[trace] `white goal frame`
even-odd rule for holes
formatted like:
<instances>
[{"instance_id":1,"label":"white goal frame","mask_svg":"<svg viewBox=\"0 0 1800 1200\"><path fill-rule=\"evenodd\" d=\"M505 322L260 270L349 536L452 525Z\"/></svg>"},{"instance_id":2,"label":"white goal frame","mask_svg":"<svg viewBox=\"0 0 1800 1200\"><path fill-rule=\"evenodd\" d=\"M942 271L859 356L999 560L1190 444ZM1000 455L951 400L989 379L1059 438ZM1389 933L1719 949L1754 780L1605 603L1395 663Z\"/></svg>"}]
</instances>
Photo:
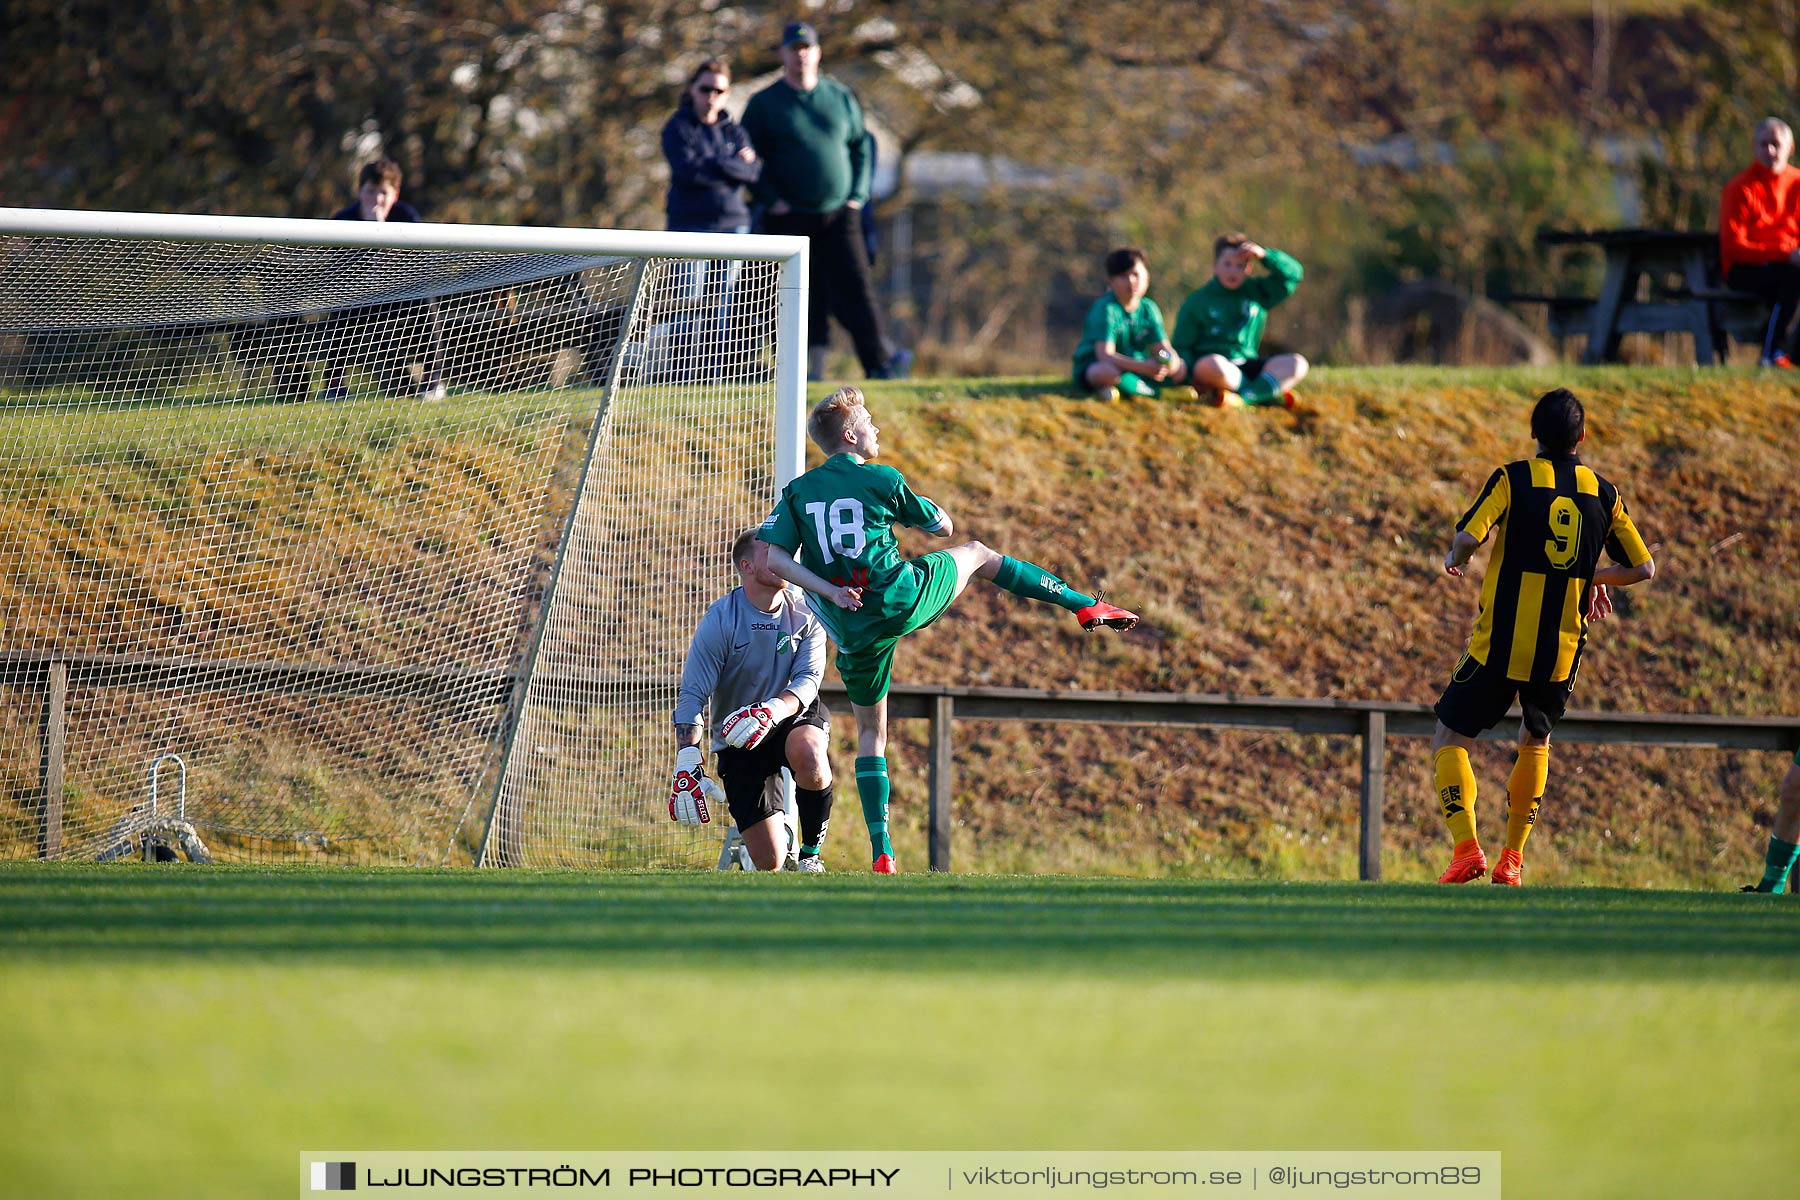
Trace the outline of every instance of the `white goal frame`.
<instances>
[{"instance_id":1,"label":"white goal frame","mask_svg":"<svg viewBox=\"0 0 1800 1200\"><path fill-rule=\"evenodd\" d=\"M210 243L271 244L285 246L619 256L697 260L729 259L777 263L773 435L770 464L776 493L805 469L805 442L809 241L804 237L452 224L366 222L311 219L35 209L0 207L0 235ZM483 865L488 834L497 815L490 812L481 832L482 848L475 865ZM588 477L584 466L571 512L578 508ZM523 687L536 663L526 662ZM599 439L601 422L595 420L593 438Z\"/></svg>"}]
</instances>

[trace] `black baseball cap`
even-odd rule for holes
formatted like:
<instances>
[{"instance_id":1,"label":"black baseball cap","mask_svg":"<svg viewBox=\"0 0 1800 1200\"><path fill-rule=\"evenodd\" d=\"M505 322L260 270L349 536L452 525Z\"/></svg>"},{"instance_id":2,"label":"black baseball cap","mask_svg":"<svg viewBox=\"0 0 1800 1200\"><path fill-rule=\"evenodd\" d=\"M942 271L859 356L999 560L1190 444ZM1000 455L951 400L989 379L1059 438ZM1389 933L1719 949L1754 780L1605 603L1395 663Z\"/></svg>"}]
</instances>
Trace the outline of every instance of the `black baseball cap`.
<instances>
[{"instance_id":1,"label":"black baseball cap","mask_svg":"<svg viewBox=\"0 0 1800 1200\"><path fill-rule=\"evenodd\" d=\"M818 34L811 24L804 22L790 22L783 29L780 45L784 47L794 44L801 44L815 46L819 45Z\"/></svg>"}]
</instances>

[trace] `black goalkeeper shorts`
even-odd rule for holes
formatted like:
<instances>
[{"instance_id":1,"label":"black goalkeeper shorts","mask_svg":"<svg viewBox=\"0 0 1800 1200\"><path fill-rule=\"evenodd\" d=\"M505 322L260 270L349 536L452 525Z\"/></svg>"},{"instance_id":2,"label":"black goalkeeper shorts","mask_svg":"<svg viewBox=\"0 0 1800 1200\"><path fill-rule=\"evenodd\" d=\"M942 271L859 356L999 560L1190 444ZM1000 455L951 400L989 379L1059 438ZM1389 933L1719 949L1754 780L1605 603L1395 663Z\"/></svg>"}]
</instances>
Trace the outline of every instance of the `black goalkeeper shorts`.
<instances>
[{"instance_id":1,"label":"black goalkeeper shorts","mask_svg":"<svg viewBox=\"0 0 1800 1200\"><path fill-rule=\"evenodd\" d=\"M1520 701L1525 729L1534 737L1547 738L1566 711L1576 672L1573 666L1567 679L1557 682L1533 683L1509 679L1503 669L1478 662L1465 652L1457 665L1451 680L1434 707L1435 715L1447 728L1472 739L1503 721L1515 696Z\"/></svg>"},{"instance_id":2,"label":"black goalkeeper shorts","mask_svg":"<svg viewBox=\"0 0 1800 1200\"><path fill-rule=\"evenodd\" d=\"M784 811L784 794L779 771L789 766L786 751L787 736L796 728L809 725L822 729L829 735L830 725L829 709L816 698L806 709L773 727L765 738L753 749L742 749L726 746L718 750L716 760L717 771L731 817L740 832L746 831L765 820Z\"/></svg>"}]
</instances>

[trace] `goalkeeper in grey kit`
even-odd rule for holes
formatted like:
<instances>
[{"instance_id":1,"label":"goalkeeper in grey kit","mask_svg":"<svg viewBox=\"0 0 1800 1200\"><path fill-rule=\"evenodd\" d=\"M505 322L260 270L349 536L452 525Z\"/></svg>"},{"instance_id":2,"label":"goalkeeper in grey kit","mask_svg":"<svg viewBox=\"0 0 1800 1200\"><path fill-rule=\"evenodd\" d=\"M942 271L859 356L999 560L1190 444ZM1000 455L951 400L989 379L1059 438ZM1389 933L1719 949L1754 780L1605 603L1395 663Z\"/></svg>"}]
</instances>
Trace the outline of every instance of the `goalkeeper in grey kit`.
<instances>
[{"instance_id":1,"label":"goalkeeper in grey kit","mask_svg":"<svg viewBox=\"0 0 1800 1200\"><path fill-rule=\"evenodd\" d=\"M780 771L785 765L793 775L800 842L797 866L803 872L823 872L819 851L827 830L832 802L832 781L828 756L829 712L817 698L825 661L825 633L802 593L768 570L767 548L752 529L736 537L729 556L742 584L712 605L699 624L689 648L673 716L677 755L669 810L671 818L689 826L712 821L721 795L758 870L780 870L788 849ZM700 717L710 699L715 720L712 741L721 788L705 775Z\"/></svg>"}]
</instances>

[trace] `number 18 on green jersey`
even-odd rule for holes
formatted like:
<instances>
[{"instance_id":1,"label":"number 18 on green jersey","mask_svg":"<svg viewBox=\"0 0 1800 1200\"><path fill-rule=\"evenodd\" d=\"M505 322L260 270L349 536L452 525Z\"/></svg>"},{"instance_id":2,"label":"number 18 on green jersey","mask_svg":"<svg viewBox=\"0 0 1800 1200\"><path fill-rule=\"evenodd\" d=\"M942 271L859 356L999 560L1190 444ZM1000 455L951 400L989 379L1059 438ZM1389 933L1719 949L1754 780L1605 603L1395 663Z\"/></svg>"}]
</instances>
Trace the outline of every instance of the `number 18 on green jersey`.
<instances>
[{"instance_id":1,"label":"number 18 on green jersey","mask_svg":"<svg viewBox=\"0 0 1800 1200\"><path fill-rule=\"evenodd\" d=\"M855 612L834 609L819 614L834 628L850 629L873 626L912 610L922 583L922 571L901 556L892 527L898 524L937 534L944 528L944 518L936 505L913 492L899 471L843 453L796 478L786 486L759 533L761 540L788 550L802 564L835 585L863 588L863 607Z\"/></svg>"}]
</instances>

